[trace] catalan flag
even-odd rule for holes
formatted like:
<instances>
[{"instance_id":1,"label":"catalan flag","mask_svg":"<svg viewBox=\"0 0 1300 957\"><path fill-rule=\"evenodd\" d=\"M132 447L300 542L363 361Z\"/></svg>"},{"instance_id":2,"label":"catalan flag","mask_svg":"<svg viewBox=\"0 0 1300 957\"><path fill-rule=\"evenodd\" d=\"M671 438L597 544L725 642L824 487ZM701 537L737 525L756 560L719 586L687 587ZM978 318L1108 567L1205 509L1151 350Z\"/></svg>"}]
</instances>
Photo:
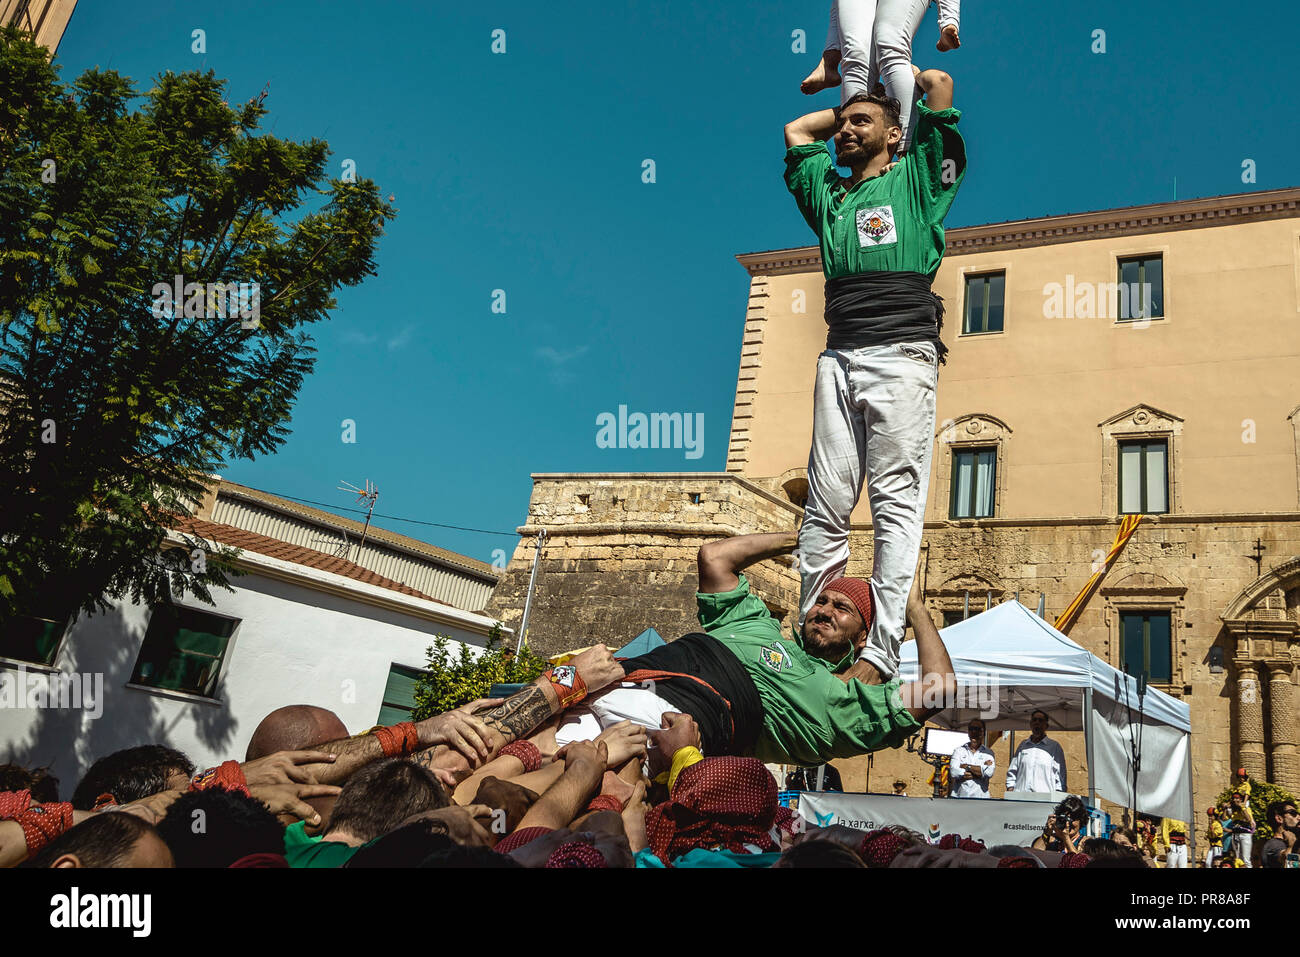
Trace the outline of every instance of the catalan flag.
<instances>
[{"instance_id":1,"label":"catalan flag","mask_svg":"<svg viewBox=\"0 0 1300 957\"><path fill-rule=\"evenodd\" d=\"M1125 516L1121 523L1102 567L1092 575L1082 590L1056 620L1054 626L1058 631L1067 634L1088 601L1096 591L1107 572L1122 551L1143 517L1140 513Z\"/></svg>"}]
</instances>

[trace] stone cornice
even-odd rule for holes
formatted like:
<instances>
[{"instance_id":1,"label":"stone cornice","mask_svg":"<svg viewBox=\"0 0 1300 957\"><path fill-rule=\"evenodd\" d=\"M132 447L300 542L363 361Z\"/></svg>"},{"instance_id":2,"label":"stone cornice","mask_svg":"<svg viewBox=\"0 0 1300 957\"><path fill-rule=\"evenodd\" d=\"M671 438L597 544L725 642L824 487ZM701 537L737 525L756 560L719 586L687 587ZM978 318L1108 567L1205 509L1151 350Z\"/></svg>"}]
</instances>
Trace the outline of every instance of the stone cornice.
<instances>
[{"instance_id":1,"label":"stone cornice","mask_svg":"<svg viewBox=\"0 0 1300 957\"><path fill-rule=\"evenodd\" d=\"M1281 189L1184 200L949 229L945 230L948 255L1040 246L1094 239L1227 225L1300 216L1300 186ZM820 267L820 251L816 245L739 254L736 258L751 275L806 272Z\"/></svg>"},{"instance_id":2,"label":"stone cornice","mask_svg":"<svg viewBox=\"0 0 1300 957\"><path fill-rule=\"evenodd\" d=\"M1262 638L1268 637L1284 639L1289 639L1297 633L1297 623L1287 620L1262 620L1239 618L1222 618L1223 623L1228 633L1238 637L1244 637L1248 636Z\"/></svg>"},{"instance_id":3,"label":"stone cornice","mask_svg":"<svg viewBox=\"0 0 1300 957\"><path fill-rule=\"evenodd\" d=\"M780 496L733 472L683 472L679 473L531 473L532 481L592 481L613 483L621 481L668 481L695 480L733 483L793 513L801 513L802 509ZM521 530L533 526L520 526Z\"/></svg>"},{"instance_id":4,"label":"stone cornice","mask_svg":"<svg viewBox=\"0 0 1300 957\"><path fill-rule=\"evenodd\" d=\"M532 481L578 481L586 483L605 483L671 481L693 480L737 485L795 514L802 513L801 509L780 495L758 485L748 478L733 472L701 472L556 473L531 473ZM1102 526L1118 527L1123 516L1109 515L1041 516L925 521L925 528L931 529ZM1144 516L1140 527L1194 525L1210 523L1229 524L1276 522L1300 522L1300 511L1272 512L1151 514ZM872 530L871 522L851 524L851 530L858 532ZM549 535L563 526L547 525ZM535 529L535 525L523 525L519 529Z\"/></svg>"}]
</instances>

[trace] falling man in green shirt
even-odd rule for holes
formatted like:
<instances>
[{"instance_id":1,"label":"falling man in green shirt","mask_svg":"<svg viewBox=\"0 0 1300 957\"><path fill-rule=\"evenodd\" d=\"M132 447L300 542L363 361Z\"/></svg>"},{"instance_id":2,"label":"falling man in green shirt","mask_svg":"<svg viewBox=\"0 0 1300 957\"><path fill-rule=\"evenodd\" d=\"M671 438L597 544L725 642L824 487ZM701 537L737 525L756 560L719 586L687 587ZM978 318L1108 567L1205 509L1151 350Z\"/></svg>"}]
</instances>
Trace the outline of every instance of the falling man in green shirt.
<instances>
[{"instance_id":1,"label":"falling man in green shirt","mask_svg":"<svg viewBox=\"0 0 1300 957\"><path fill-rule=\"evenodd\" d=\"M898 101L885 96L882 87L850 97L841 107L808 114L785 126L786 160L785 181L807 223L818 236L825 277L826 350L819 356L815 383L813 436L807 471L808 493L798 544L802 584L798 622L801 627L827 583L842 576L848 564L850 516L866 483L875 534L871 589L876 615L858 657L866 683L879 683L897 674L909 592L920 549L934 435L937 370L945 349L940 340L943 305L930 289L944 252L943 222L965 174L966 157L949 75L938 70L916 71L916 82L926 99L917 103L917 129L907 153L894 162L893 155L902 135ZM835 163L824 141L835 138ZM849 167L852 175L841 178L835 165Z\"/></svg>"},{"instance_id":2,"label":"falling man in green shirt","mask_svg":"<svg viewBox=\"0 0 1300 957\"><path fill-rule=\"evenodd\" d=\"M794 636L784 636L780 622L752 590L742 570L760 561L791 553L797 544L794 532L736 536L707 543L699 549L697 606L701 632L687 634L640 657L621 661L625 676L566 713L556 734L557 744L594 738L605 728L626 718L655 730L668 727L670 712L685 713L696 719L705 756L748 754L767 762L812 765L901 745L927 718L955 702L956 680L950 658L916 587L905 604L917 641L919 676L914 682L867 683L871 667L859 659L874 618L870 586L863 579L843 578L830 582L817 597L802 628Z\"/></svg>"}]
</instances>

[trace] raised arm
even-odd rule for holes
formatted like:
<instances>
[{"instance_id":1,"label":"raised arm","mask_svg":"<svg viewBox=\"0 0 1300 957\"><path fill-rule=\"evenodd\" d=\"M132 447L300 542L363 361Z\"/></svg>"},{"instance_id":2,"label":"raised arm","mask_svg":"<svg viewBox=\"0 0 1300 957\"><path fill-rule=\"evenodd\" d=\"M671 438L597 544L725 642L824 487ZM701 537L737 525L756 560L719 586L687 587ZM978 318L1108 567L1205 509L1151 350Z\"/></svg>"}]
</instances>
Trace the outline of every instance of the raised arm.
<instances>
[{"instance_id":1,"label":"raised arm","mask_svg":"<svg viewBox=\"0 0 1300 957\"><path fill-rule=\"evenodd\" d=\"M916 76L916 82L925 94L927 108L936 111L947 109L953 106L953 81L950 75L940 70L934 69L922 71Z\"/></svg>"},{"instance_id":2,"label":"raised arm","mask_svg":"<svg viewBox=\"0 0 1300 957\"><path fill-rule=\"evenodd\" d=\"M598 791L607 766L607 750L604 742L579 741L568 745L563 751L564 771L560 778L531 806L520 821L517 829L538 826L547 827L553 830L566 827L579 815L590 798Z\"/></svg>"},{"instance_id":3,"label":"raised arm","mask_svg":"<svg viewBox=\"0 0 1300 957\"><path fill-rule=\"evenodd\" d=\"M544 674L527 687L501 704L486 711L480 711L475 715L501 738L497 743L497 747L526 736L547 720L567 707L560 696L572 690L563 684L563 676L558 668ZM611 651L602 644L588 648L569 662L589 695L624 677L623 667L614 659Z\"/></svg>"},{"instance_id":4,"label":"raised arm","mask_svg":"<svg viewBox=\"0 0 1300 957\"><path fill-rule=\"evenodd\" d=\"M836 110L829 108L802 116L784 126L784 130L786 147L809 144L817 140L826 140L834 136L840 126Z\"/></svg>"},{"instance_id":5,"label":"raised arm","mask_svg":"<svg viewBox=\"0 0 1300 957\"><path fill-rule=\"evenodd\" d=\"M904 685L900 690L904 706L918 721L923 722L940 711L955 698L957 684L953 664L926 608L920 592L918 581L915 577L907 606L907 621L912 626L917 644L919 679Z\"/></svg>"},{"instance_id":6,"label":"raised arm","mask_svg":"<svg viewBox=\"0 0 1300 957\"><path fill-rule=\"evenodd\" d=\"M791 553L797 546L797 533L787 532L735 536L706 543L699 550L697 560L699 592L706 594L722 593L736 588L739 582L738 572L759 561Z\"/></svg>"}]
</instances>

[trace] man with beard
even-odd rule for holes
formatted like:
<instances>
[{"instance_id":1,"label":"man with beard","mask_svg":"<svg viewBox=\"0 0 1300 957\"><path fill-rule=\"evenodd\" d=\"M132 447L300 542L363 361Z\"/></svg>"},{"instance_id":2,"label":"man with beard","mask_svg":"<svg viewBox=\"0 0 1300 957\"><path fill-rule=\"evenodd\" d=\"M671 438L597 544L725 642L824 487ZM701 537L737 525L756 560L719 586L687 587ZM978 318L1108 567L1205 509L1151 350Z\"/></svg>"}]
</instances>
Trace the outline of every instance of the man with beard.
<instances>
[{"instance_id":1,"label":"man with beard","mask_svg":"<svg viewBox=\"0 0 1300 957\"><path fill-rule=\"evenodd\" d=\"M659 730L665 713L689 713L698 726L705 756L751 755L765 761L808 766L898 745L954 697L956 684L952 663L915 587L906 603L918 645L919 680L871 685L861 680L870 666L859 658L874 619L871 588L863 579L843 578L828 582L817 597L800 632L785 638L779 621L752 591L741 570L760 561L790 553L797 543L793 532L737 536L707 543L699 549L697 605L702 631L682 637L643 656L623 661L624 680L566 714L556 734L556 744L595 738L602 728L625 719Z\"/></svg>"},{"instance_id":2,"label":"man with beard","mask_svg":"<svg viewBox=\"0 0 1300 957\"><path fill-rule=\"evenodd\" d=\"M808 495L798 543L802 584L798 621L801 626L829 582L841 576L847 566L850 515L866 482L874 529L874 557L871 589L875 613L870 636L859 651L865 681L878 683L896 674L908 594L920 547L934 429L937 368L946 349L940 341L942 304L930 289L946 248L942 224L965 174L965 143L955 128L961 113L952 107L952 78L938 70L917 71L916 84L924 91L913 145L898 163L890 162L902 135L898 101L885 96L882 88L852 96L841 107L808 114L785 126L786 184L819 240L824 273L827 347L818 360L814 398L813 436L807 472ZM834 164L824 141L834 135L836 151ZM852 175L843 179L834 167L850 167Z\"/></svg>"}]
</instances>

